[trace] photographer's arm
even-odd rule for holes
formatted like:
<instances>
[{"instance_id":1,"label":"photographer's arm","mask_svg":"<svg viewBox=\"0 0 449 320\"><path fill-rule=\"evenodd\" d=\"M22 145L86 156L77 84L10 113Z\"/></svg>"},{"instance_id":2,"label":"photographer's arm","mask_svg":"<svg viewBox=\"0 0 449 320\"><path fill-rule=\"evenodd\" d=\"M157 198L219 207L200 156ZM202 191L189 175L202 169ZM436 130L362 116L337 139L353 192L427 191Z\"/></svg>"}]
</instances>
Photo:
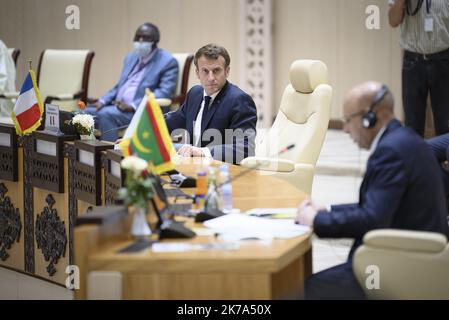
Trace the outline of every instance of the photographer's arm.
<instances>
[{"instance_id":1,"label":"photographer's arm","mask_svg":"<svg viewBox=\"0 0 449 320\"><path fill-rule=\"evenodd\" d=\"M404 16L404 6L405 0L396 0L389 10L389 22L391 27L395 28L401 24L403 20Z\"/></svg>"}]
</instances>

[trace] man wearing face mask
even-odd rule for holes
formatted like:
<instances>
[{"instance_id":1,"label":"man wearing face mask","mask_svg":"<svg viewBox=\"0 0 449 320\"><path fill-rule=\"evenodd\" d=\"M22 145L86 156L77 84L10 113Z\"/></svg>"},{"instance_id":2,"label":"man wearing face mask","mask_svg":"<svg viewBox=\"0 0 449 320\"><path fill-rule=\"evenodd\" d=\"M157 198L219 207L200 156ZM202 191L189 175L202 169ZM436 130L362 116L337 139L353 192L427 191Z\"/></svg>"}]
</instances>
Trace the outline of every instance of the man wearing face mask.
<instances>
[{"instance_id":1,"label":"man wearing face mask","mask_svg":"<svg viewBox=\"0 0 449 320\"><path fill-rule=\"evenodd\" d=\"M85 112L96 116L96 124L102 133L101 140L116 141L118 137L118 128L125 126L130 122L145 93L145 89L148 88L153 92L156 98L171 98L174 93L176 86L178 74L178 64L175 58L167 51L157 47L160 37L158 27L150 23L145 23L137 29L134 39L134 50L125 57L122 71L118 83L95 103L87 108Z\"/></svg>"}]
</instances>

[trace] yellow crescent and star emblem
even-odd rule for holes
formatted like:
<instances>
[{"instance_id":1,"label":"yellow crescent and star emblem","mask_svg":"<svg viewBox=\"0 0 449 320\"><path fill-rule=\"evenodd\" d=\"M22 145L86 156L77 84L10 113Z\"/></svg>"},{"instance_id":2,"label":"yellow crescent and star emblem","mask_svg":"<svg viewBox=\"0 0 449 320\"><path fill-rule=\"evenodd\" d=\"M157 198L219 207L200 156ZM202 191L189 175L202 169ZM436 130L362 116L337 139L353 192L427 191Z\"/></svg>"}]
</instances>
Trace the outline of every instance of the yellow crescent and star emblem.
<instances>
[{"instance_id":1,"label":"yellow crescent and star emblem","mask_svg":"<svg viewBox=\"0 0 449 320\"><path fill-rule=\"evenodd\" d=\"M152 150L148 148L145 147L139 139L139 135L138 134L134 134L132 138L132 142L139 152L144 153L152 153ZM149 131L143 131L142 136L143 140L149 139L150 135Z\"/></svg>"}]
</instances>

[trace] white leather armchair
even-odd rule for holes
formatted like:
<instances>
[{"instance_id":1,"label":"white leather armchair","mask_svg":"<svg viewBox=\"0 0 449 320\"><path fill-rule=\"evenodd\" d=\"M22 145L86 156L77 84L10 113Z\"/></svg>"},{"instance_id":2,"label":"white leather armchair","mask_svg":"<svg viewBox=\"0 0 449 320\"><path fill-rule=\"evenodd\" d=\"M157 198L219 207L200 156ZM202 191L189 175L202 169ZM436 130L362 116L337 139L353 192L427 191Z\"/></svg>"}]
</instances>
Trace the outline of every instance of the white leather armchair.
<instances>
[{"instance_id":1,"label":"white leather armchair","mask_svg":"<svg viewBox=\"0 0 449 320\"><path fill-rule=\"evenodd\" d=\"M37 82L40 94L46 104L54 102L58 104L61 110L70 111L78 110L77 100L87 101L89 77L92 60L95 55L93 51L85 50L59 50L47 49L42 52L40 58L37 73ZM4 95L11 99L17 99L19 92L9 92Z\"/></svg>"},{"instance_id":2,"label":"white leather armchair","mask_svg":"<svg viewBox=\"0 0 449 320\"><path fill-rule=\"evenodd\" d=\"M9 52L14 62L15 66L17 66L18 56L19 58L21 50L17 48L8 48L8 52Z\"/></svg>"},{"instance_id":3,"label":"white leather armchair","mask_svg":"<svg viewBox=\"0 0 449 320\"><path fill-rule=\"evenodd\" d=\"M178 62L179 71L178 76L177 84L174 96L170 99L166 98L161 98L157 99L158 104L162 107L170 107L171 110L181 105L184 101L186 97L188 87L188 83L191 66L193 59L193 55L186 53L174 53L173 55Z\"/></svg>"},{"instance_id":4,"label":"white leather armchair","mask_svg":"<svg viewBox=\"0 0 449 320\"><path fill-rule=\"evenodd\" d=\"M386 229L382 229L369 232L364 236L363 245L356 250L353 260L353 267L355 275L366 294L368 298L375 299L449 299L449 245L445 236L439 233ZM365 285L371 271L367 271L369 266L377 266L379 273L379 289L370 289Z\"/></svg>"},{"instance_id":5,"label":"white leather armchair","mask_svg":"<svg viewBox=\"0 0 449 320\"><path fill-rule=\"evenodd\" d=\"M72 111L77 109L77 100L87 101L88 87L91 64L94 55L94 51L84 50L57 50L47 49L42 52L39 63L37 75L37 80L41 96L47 104L53 101L60 106L61 110Z\"/></svg>"},{"instance_id":6,"label":"white leather armchair","mask_svg":"<svg viewBox=\"0 0 449 320\"><path fill-rule=\"evenodd\" d=\"M298 60L293 62L290 68L290 83L285 90L281 102L279 111L273 124L269 130L264 136L259 129L256 141L256 156L247 158L242 161L241 165L247 167L254 167L287 181L306 193L311 194L315 166L323 144L329 121L332 92L331 86L327 84L328 78L327 66L322 62L315 60ZM296 145L293 149L277 157L279 150L292 144Z\"/></svg>"}]
</instances>

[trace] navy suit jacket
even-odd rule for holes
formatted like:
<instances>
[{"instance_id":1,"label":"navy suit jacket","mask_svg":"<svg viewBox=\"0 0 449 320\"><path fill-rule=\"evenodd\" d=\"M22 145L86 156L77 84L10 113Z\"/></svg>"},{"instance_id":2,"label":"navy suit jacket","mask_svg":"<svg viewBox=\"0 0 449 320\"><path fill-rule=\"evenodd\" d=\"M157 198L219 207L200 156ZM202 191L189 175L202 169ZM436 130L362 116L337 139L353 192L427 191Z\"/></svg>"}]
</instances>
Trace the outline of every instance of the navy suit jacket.
<instances>
[{"instance_id":1,"label":"navy suit jacket","mask_svg":"<svg viewBox=\"0 0 449 320\"><path fill-rule=\"evenodd\" d=\"M218 160L233 163L238 163L245 158L254 155L257 117L257 110L253 99L239 88L227 81L225 85L216 97L210 106L208 111L204 110L201 129L201 147L208 147L213 157ZM177 129L183 129L187 131L189 139L185 142L190 143L193 138L194 121L196 120L203 99L204 89L200 86L195 86L188 93L185 102L177 111L166 114L165 117L168 129L171 133Z\"/></svg>"},{"instance_id":2,"label":"navy suit jacket","mask_svg":"<svg viewBox=\"0 0 449 320\"><path fill-rule=\"evenodd\" d=\"M148 88L153 92L156 98L171 98L175 92L178 76L178 61L167 51L160 48L156 48L157 51L153 57L145 68L144 74L134 96L133 101L135 107L138 107L145 93L145 89ZM139 60L139 56L137 52L133 51L126 56L124 60L123 67L118 83L100 99L104 101L105 105L110 105L114 99L115 100L120 87L125 83L129 75Z\"/></svg>"},{"instance_id":3,"label":"navy suit jacket","mask_svg":"<svg viewBox=\"0 0 449 320\"><path fill-rule=\"evenodd\" d=\"M449 160L449 133L445 134L426 140L438 161L442 163ZM442 166L440 166L441 176L443 179L446 197L449 198L449 172Z\"/></svg>"},{"instance_id":4,"label":"navy suit jacket","mask_svg":"<svg viewBox=\"0 0 449 320\"><path fill-rule=\"evenodd\" d=\"M333 206L330 212L319 212L314 221L314 231L319 237L346 238L356 238L349 256L350 260L354 251L361 243L365 233L373 229L388 228L416 230L438 232L449 236L445 199L438 164L425 141L410 129L402 127L398 120L390 121L375 150L368 160L367 169L360 190L359 204Z\"/></svg>"}]
</instances>

